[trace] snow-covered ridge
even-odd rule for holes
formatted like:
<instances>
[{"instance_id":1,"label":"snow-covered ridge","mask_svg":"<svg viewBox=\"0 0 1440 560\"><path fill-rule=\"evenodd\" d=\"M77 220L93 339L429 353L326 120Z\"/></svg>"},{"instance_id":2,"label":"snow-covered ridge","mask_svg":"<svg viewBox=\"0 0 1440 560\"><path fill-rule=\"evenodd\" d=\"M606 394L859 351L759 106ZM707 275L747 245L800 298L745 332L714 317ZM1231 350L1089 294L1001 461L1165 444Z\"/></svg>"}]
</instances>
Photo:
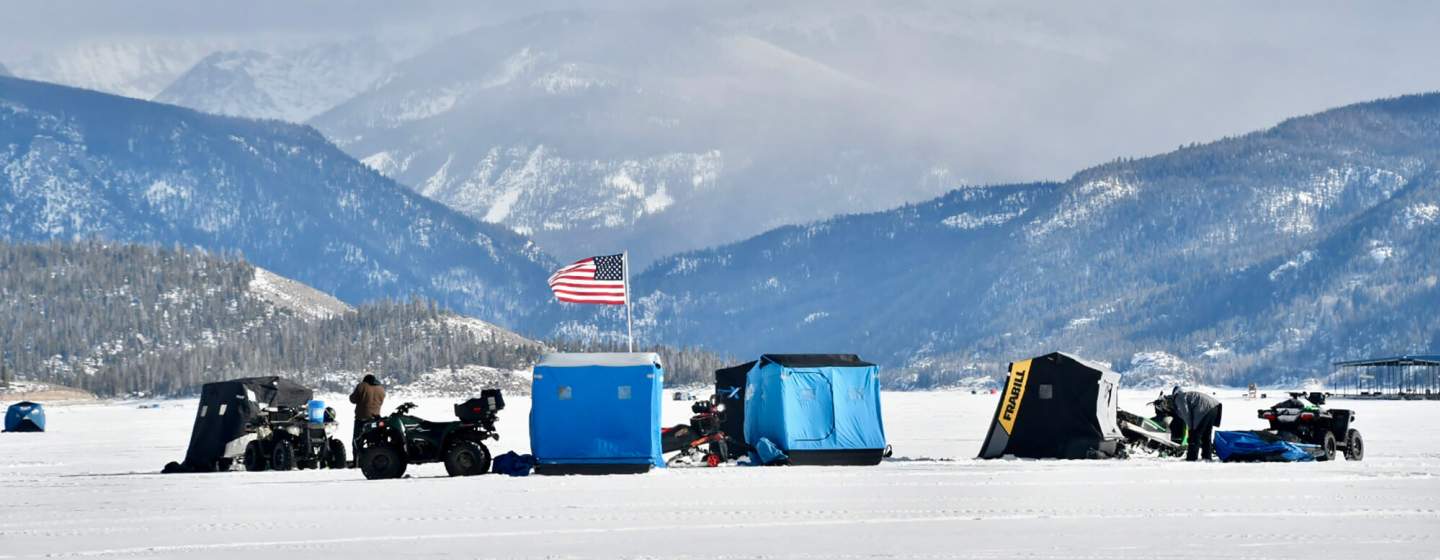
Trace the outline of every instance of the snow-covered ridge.
<instances>
[{"instance_id":1,"label":"snow-covered ridge","mask_svg":"<svg viewBox=\"0 0 1440 560\"><path fill-rule=\"evenodd\" d=\"M27 59L15 61L11 68L18 77L96 90L139 99L151 99L193 65L211 52L236 46L239 42L234 38L166 39L140 37L124 37L87 41L38 54Z\"/></svg>"},{"instance_id":2,"label":"snow-covered ridge","mask_svg":"<svg viewBox=\"0 0 1440 560\"><path fill-rule=\"evenodd\" d=\"M175 104L214 113L255 118L274 118L295 122L301 122L335 106L370 87L387 75L390 66L399 56L399 49L372 39L358 39L344 42L324 42L301 47L270 50L236 50L215 52L198 61L154 97L156 101Z\"/></svg>"},{"instance_id":3,"label":"snow-covered ridge","mask_svg":"<svg viewBox=\"0 0 1440 560\"><path fill-rule=\"evenodd\" d=\"M483 221L504 224L524 234L624 228L644 218L655 216L714 187L725 160L719 151L662 154L642 159L611 161L574 159L544 144L531 146L492 147L477 160L467 163L463 153L450 152L430 176L415 188L418 192ZM384 151L365 158L366 164L382 173L401 174L410 168L414 155Z\"/></svg>"},{"instance_id":4,"label":"snow-covered ridge","mask_svg":"<svg viewBox=\"0 0 1440 560\"><path fill-rule=\"evenodd\" d=\"M432 397L468 398L478 396L482 389L499 388L507 395L522 395L529 394L531 385L531 369L510 370L474 365L465 365L454 369L440 368L423 374L412 382L390 388L391 397L396 399L405 398ZM448 410L437 414L446 414Z\"/></svg>"},{"instance_id":5,"label":"snow-covered ridge","mask_svg":"<svg viewBox=\"0 0 1440 560\"><path fill-rule=\"evenodd\" d=\"M1137 352L1132 358L1128 368L1122 372L1122 385L1127 388L1140 389L1166 389L1177 386L1194 387L1199 383L1199 370L1179 357L1164 351Z\"/></svg>"},{"instance_id":6,"label":"snow-covered ridge","mask_svg":"<svg viewBox=\"0 0 1440 560\"><path fill-rule=\"evenodd\" d=\"M1412 229L1435 223L1440 219L1440 205L1432 203L1418 203L1406 207L1401 216L1402 222L1407 229Z\"/></svg>"},{"instance_id":7,"label":"snow-covered ridge","mask_svg":"<svg viewBox=\"0 0 1440 560\"><path fill-rule=\"evenodd\" d=\"M946 225L957 229L966 230L976 229L988 226L993 226L1005 224L1022 215L1024 210L1014 212L1003 212L977 215L967 212L963 212L946 218L941 222Z\"/></svg>"},{"instance_id":8,"label":"snow-covered ridge","mask_svg":"<svg viewBox=\"0 0 1440 560\"><path fill-rule=\"evenodd\" d=\"M1055 231L1096 225L1095 222L1103 219L1105 210L1123 201L1137 198L1141 186L1132 180L1118 177L1107 177L1086 182L1067 195L1061 206L1047 217L1037 217L1026 232L1032 242L1039 242Z\"/></svg>"},{"instance_id":9,"label":"snow-covered ridge","mask_svg":"<svg viewBox=\"0 0 1440 560\"><path fill-rule=\"evenodd\" d=\"M248 288L252 294L280 308L294 312L303 317L322 319L353 311L352 307L331 296L304 284L278 275L259 267L254 267L254 275Z\"/></svg>"}]
</instances>

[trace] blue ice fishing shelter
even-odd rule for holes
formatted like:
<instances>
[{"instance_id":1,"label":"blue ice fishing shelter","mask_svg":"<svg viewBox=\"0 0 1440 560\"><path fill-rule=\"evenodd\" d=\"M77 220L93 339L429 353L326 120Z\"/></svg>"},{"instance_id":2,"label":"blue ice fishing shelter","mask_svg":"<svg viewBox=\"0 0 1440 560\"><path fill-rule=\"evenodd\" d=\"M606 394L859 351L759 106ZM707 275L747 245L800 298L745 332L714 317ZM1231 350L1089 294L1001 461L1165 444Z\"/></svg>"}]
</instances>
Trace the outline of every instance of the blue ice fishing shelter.
<instances>
[{"instance_id":1,"label":"blue ice fishing shelter","mask_svg":"<svg viewBox=\"0 0 1440 560\"><path fill-rule=\"evenodd\" d=\"M41 432L45 431L46 424L43 406L38 403L23 401L10 405L5 413L4 432Z\"/></svg>"},{"instance_id":2,"label":"blue ice fishing shelter","mask_svg":"<svg viewBox=\"0 0 1440 560\"><path fill-rule=\"evenodd\" d=\"M880 403L879 367L852 354L832 355L810 354L766 354L757 360L746 376L744 437L747 444L755 448L763 437L789 457L790 465L875 465L882 460L886 446Z\"/></svg>"},{"instance_id":3,"label":"blue ice fishing shelter","mask_svg":"<svg viewBox=\"0 0 1440 560\"><path fill-rule=\"evenodd\" d=\"M537 462L537 474L594 474L647 472L652 466L663 467L661 440L661 413L663 369L658 355L653 353L554 353L544 355L534 368L530 422L531 448Z\"/></svg>"}]
</instances>

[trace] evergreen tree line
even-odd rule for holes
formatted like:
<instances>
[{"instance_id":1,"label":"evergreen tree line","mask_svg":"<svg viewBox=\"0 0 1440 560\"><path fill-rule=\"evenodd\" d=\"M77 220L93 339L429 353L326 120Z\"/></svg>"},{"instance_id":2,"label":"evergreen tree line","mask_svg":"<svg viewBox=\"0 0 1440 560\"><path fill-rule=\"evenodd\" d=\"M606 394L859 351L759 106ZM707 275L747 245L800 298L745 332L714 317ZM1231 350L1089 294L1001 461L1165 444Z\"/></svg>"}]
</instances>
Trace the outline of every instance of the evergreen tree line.
<instances>
[{"instance_id":1,"label":"evergreen tree line","mask_svg":"<svg viewBox=\"0 0 1440 560\"><path fill-rule=\"evenodd\" d=\"M698 347L676 347L660 345L650 345L637 348L637 352L651 352L659 354L665 373L664 383L668 387L703 385L714 385L714 372L719 369L742 363L732 356L723 355ZM627 345L623 340L609 339L579 340L565 339L555 339L547 342L547 346L567 352L627 352Z\"/></svg>"},{"instance_id":2,"label":"evergreen tree line","mask_svg":"<svg viewBox=\"0 0 1440 560\"><path fill-rule=\"evenodd\" d=\"M256 270L237 255L173 247L54 241L40 244L0 243L0 371L5 379L24 379L76 387L104 396L135 394L180 395L193 393L205 382L252 375L283 375L323 388L339 389L355 380L335 373L375 373L395 384L404 384L429 371L472 364L511 369L528 367L543 349L540 345L499 330L478 330L447 320L456 316L427 300L380 301L326 318L307 317L271 303L248 289Z\"/></svg>"}]
</instances>

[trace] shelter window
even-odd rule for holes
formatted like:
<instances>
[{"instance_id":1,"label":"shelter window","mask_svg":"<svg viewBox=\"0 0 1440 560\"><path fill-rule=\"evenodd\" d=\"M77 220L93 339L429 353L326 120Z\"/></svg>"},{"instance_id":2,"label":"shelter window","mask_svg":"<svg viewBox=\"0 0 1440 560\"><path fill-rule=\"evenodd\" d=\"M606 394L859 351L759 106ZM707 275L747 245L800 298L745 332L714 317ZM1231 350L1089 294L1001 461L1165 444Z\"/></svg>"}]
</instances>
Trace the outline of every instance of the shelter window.
<instances>
[{"instance_id":1,"label":"shelter window","mask_svg":"<svg viewBox=\"0 0 1440 560\"><path fill-rule=\"evenodd\" d=\"M221 404L218 409L217 415L224 416L228 407L228 404Z\"/></svg>"},{"instance_id":2,"label":"shelter window","mask_svg":"<svg viewBox=\"0 0 1440 560\"><path fill-rule=\"evenodd\" d=\"M1052 399L1053 395L1053 384L1040 384L1039 387L1039 398L1043 400L1047 400Z\"/></svg>"},{"instance_id":3,"label":"shelter window","mask_svg":"<svg viewBox=\"0 0 1440 560\"><path fill-rule=\"evenodd\" d=\"M558 400L571 400L573 391L571 386L565 386L563 385L558 388Z\"/></svg>"},{"instance_id":4,"label":"shelter window","mask_svg":"<svg viewBox=\"0 0 1440 560\"><path fill-rule=\"evenodd\" d=\"M202 417L206 415L208 409L208 405L203 405L200 407L199 416L201 416Z\"/></svg>"},{"instance_id":5,"label":"shelter window","mask_svg":"<svg viewBox=\"0 0 1440 560\"><path fill-rule=\"evenodd\" d=\"M632 387L629 385L623 385L617 387L617 398L620 400L630 400L632 395Z\"/></svg>"}]
</instances>

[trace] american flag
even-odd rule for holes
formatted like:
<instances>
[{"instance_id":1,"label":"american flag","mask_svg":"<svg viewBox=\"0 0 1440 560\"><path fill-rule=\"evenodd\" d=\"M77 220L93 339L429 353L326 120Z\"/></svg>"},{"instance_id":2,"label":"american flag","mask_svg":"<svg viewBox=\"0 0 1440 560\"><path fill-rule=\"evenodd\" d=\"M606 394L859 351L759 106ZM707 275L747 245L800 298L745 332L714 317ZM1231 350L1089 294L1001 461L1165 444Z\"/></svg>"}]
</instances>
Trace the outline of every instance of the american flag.
<instances>
[{"instance_id":1,"label":"american flag","mask_svg":"<svg viewBox=\"0 0 1440 560\"><path fill-rule=\"evenodd\" d=\"M581 260L560 269L549 278L549 285L558 300L564 302L588 304L622 305L627 303L626 297L625 266L623 253L618 255L597 256Z\"/></svg>"}]
</instances>

